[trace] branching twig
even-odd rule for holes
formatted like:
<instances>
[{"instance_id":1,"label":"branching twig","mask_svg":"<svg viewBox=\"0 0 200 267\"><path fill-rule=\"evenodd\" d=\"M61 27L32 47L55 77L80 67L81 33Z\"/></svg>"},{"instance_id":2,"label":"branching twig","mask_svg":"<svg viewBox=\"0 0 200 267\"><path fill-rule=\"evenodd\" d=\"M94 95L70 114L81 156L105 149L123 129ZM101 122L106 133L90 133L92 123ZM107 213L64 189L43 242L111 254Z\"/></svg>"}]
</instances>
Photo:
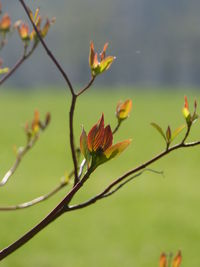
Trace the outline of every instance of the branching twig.
<instances>
[{"instance_id":1,"label":"branching twig","mask_svg":"<svg viewBox=\"0 0 200 267\"><path fill-rule=\"evenodd\" d=\"M85 92L88 88L90 88L93 83L95 79L95 75L94 77L93 75L89 83L82 89L81 89L77 95L78 96L79 96Z\"/></svg>"},{"instance_id":2,"label":"branching twig","mask_svg":"<svg viewBox=\"0 0 200 267\"><path fill-rule=\"evenodd\" d=\"M11 211L24 209L35 205L40 203L48 199L53 196L57 193L63 188L69 184L70 179L74 174L73 170L69 175L67 180L65 177L63 179L58 186L57 186L52 190L48 193L42 196L36 198L30 201L22 203L22 204L15 205L9 206L0 206L0 211Z\"/></svg>"},{"instance_id":3,"label":"branching twig","mask_svg":"<svg viewBox=\"0 0 200 267\"><path fill-rule=\"evenodd\" d=\"M133 169L132 169L113 181L100 193L94 197L83 203L72 206L69 205L71 201L88 179L96 167L92 167L88 169L85 175L81 178L84 162L80 167L79 176L78 173L78 166L74 141L73 121L75 108L77 97L83 93L93 84L94 78L91 79L88 85L81 90L76 94L69 79L67 75L52 53L47 46L35 24L31 18L29 11L24 1L25 0L19 0L28 16L33 26L36 33L44 48L48 55L54 63L64 78L69 87L72 97L69 119L70 133L70 143L74 168L74 185L70 191L60 203L39 223L24 235L18 239L18 240L1 251L0 252L0 261L22 246L43 229L60 216L64 213L83 208L95 203L99 200L109 196L113 194L133 179L140 175L145 171L146 167L159 160L173 151L182 148L186 148L195 146L200 145L200 141L193 142L189 143L185 143L186 139L189 134L190 129L188 129L184 138L181 143L168 148L162 152L144 163ZM14 172L17 167L21 159L21 155L18 160L14 166ZM118 124L113 133L115 133L120 126Z\"/></svg>"},{"instance_id":4,"label":"branching twig","mask_svg":"<svg viewBox=\"0 0 200 267\"><path fill-rule=\"evenodd\" d=\"M0 251L0 260L4 259L7 256L12 253L27 242L39 232L65 212L68 212L73 210L82 208L90 205L101 199L106 194L111 191L111 189L125 180L125 178L140 171L144 169L151 164L165 156L171 152L180 148L186 148L195 146L200 145L200 141L195 141L197 142L193 142L185 144L181 143L174 146L164 151L145 163L142 164L126 173L114 181L108 186L100 194L86 202L82 204L76 205L73 209L67 206L74 196L84 184L90 176L93 170L89 170L84 176L72 189L67 195L56 207L56 208L51 211L42 221L23 236L15 242L6 248Z\"/></svg>"},{"instance_id":5,"label":"branching twig","mask_svg":"<svg viewBox=\"0 0 200 267\"><path fill-rule=\"evenodd\" d=\"M54 63L62 75L69 87L71 94L74 95L75 93L72 85L68 77L68 76L55 57L46 44L46 43L42 37L35 24L31 18L28 8L23 0L19 0L19 1L23 7L34 29L37 34L38 37L46 52L51 59Z\"/></svg>"},{"instance_id":6,"label":"branching twig","mask_svg":"<svg viewBox=\"0 0 200 267\"><path fill-rule=\"evenodd\" d=\"M23 53L23 54L16 64L12 67L9 71L0 81L0 86L9 78L10 78L11 75L21 66L24 61L30 57L36 48L37 46L37 44L35 44L27 54L25 53Z\"/></svg>"},{"instance_id":7,"label":"branching twig","mask_svg":"<svg viewBox=\"0 0 200 267\"><path fill-rule=\"evenodd\" d=\"M19 150L18 152L15 163L13 165L7 172L2 179L0 183L0 187L5 185L13 174L14 174L20 163L25 154L32 148L38 139L39 136L37 135L35 135L35 137L29 141L25 147L21 148L20 152Z\"/></svg>"},{"instance_id":8,"label":"branching twig","mask_svg":"<svg viewBox=\"0 0 200 267\"><path fill-rule=\"evenodd\" d=\"M24 209L35 205L40 203L48 199L54 195L61 190L61 189L67 185L67 184L68 183L64 182L62 183L61 183L55 188L50 192L45 195L38 197L32 200L21 204L9 206L2 206L0 207L0 211L11 211Z\"/></svg>"},{"instance_id":9,"label":"branching twig","mask_svg":"<svg viewBox=\"0 0 200 267\"><path fill-rule=\"evenodd\" d=\"M145 169L148 166L165 156L171 152L180 148L187 148L195 146L200 145L200 141L195 141L197 142L192 142L184 144L178 144L172 147L167 150L164 150L164 151L145 163L142 164L126 173L120 177L115 180L110 184L100 193L94 197L83 203L79 204L69 207L70 210L75 210L83 208L91 205L95 203L99 200L103 198L107 193L108 195L110 191L111 193L112 188L119 184L123 181L128 177L140 171Z\"/></svg>"},{"instance_id":10,"label":"branching twig","mask_svg":"<svg viewBox=\"0 0 200 267\"><path fill-rule=\"evenodd\" d=\"M63 200L46 216L43 220L24 235L15 242L6 248L0 251L0 261L2 260L10 254L17 250L18 248L22 246L48 225L60 216L67 210L69 204L73 197L79 190L87 180L90 176L92 170L88 170L88 172L84 175L83 179L78 182L71 190Z\"/></svg>"}]
</instances>

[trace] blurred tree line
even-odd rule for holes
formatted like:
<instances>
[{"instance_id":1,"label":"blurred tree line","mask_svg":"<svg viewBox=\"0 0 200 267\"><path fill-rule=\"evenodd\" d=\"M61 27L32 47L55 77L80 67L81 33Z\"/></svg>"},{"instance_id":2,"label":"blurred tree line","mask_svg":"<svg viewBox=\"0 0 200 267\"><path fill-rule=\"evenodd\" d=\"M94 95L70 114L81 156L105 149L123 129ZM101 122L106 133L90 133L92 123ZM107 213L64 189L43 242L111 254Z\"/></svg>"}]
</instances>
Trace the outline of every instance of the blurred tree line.
<instances>
[{"instance_id":1,"label":"blurred tree line","mask_svg":"<svg viewBox=\"0 0 200 267\"><path fill-rule=\"evenodd\" d=\"M115 85L131 84L142 85L173 85L178 86L187 85L200 86L200 18L199 14L200 6L200 1L194 0L123 0L58 0L26 0L30 7L41 7L40 13L49 17L56 16L56 23L51 29L47 39L50 48L67 71L73 82L79 84L85 83L89 78L88 56L90 39L94 41L95 48L100 51L107 40L109 44L108 54L117 56L117 58L110 71L98 79L98 84ZM8 84L24 87L40 83L46 85L62 84L62 78L54 73L57 71L40 46L30 60L26 62ZM8 46L2 51L1 58L11 67L20 55L22 48L19 38L13 35ZM3 10L8 12L16 20L20 18L27 19L18 1L14 0L2 0Z\"/></svg>"}]
</instances>

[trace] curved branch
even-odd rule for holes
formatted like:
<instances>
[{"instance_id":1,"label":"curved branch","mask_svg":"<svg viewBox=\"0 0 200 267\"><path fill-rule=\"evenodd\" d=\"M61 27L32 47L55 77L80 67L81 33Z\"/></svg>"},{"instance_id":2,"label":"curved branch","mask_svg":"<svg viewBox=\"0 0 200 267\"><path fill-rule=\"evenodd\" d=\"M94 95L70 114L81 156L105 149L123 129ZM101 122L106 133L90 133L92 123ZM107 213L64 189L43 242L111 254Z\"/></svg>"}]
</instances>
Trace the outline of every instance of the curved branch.
<instances>
[{"instance_id":1,"label":"curved branch","mask_svg":"<svg viewBox=\"0 0 200 267\"><path fill-rule=\"evenodd\" d=\"M88 88L90 88L93 83L95 79L95 76L93 76L87 85L82 89L81 89L77 95L78 96L79 96L85 92Z\"/></svg>"},{"instance_id":2,"label":"curved branch","mask_svg":"<svg viewBox=\"0 0 200 267\"><path fill-rule=\"evenodd\" d=\"M119 184L120 184L117 188L119 188L117 190L121 188L121 185L123 186L124 185L128 182L127 181L131 180L137 177L141 174L141 172L130 178L128 179L130 180L124 180L131 175L136 173L142 170L144 171L145 168L168 154L173 151L182 148L187 148L196 146L200 145L200 141L195 141L197 142L192 142L183 144L181 143L177 145L175 145L167 150L165 150L150 160L146 162L131 170L115 180L110 184L100 193L94 197L93 197L87 201L73 206L69 206L69 208L66 212L84 208L91 205L95 203L99 200L103 198L113 194L114 193L116 189L115 189L112 191L111 192L112 188ZM119 183L123 182L122 184Z\"/></svg>"},{"instance_id":3,"label":"curved branch","mask_svg":"<svg viewBox=\"0 0 200 267\"><path fill-rule=\"evenodd\" d=\"M24 235L12 244L6 248L0 251L0 260L2 260L22 246L53 221L63 214L63 213L68 212L88 206L103 198L103 196L110 192L112 188L121 182L127 177L137 172L142 170L154 162L160 159L171 152L180 148L185 148L200 145L200 141L193 142L184 144L178 144L164 151L145 163L140 165L137 167L126 173L114 181L108 186L103 190L103 192L86 202L78 205L69 207L68 205L74 196L84 184L90 176L93 170L89 169L87 173L84 175L83 179L78 182L71 190L63 200L48 214L43 220Z\"/></svg>"},{"instance_id":4,"label":"curved branch","mask_svg":"<svg viewBox=\"0 0 200 267\"><path fill-rule=\"evenodd\" d=\"M0 183L0 187L5 185L11 177L14 174L18 167L23 157L34 145L38 139L39 136L37 135L27 143L27 145L18 152L16 160L12 167L8 170L2 179Z\"/></svg>"},{"instance_id":5,"label":"curved branch","mask_svg":"<svg viewBox=\"0 0 200 267\"><path fill-rule=\"evenodd\" d=\"M24 209L35 205L40 203L46 200L54 195L58 192L64 187L68 184L66 183L61 183L50 192L45 195L38 197L30 201L16 205L10 206L4 206L0 207L0 211L11 211Z\"/></svg>"},{"instance_id":6,"label":"curved branch","mask_svg":"<svg viewBox=\"0 0 200 267\"><path fill-rule=\"evenodd\" d=\"M50 213L39 223L16 241L7 247L1 250L0 253L0 261L2 260L15 251L26 243L38 233L52 222L59 217L68 209L68 205L74 196L84 184L90 176L92 172L92 170L88 170L88 172L84 175L83 179L78 182L71 190L67 195Z\"/></svg>"},{"instance_id":7,"label":"curved branch","mask_svg":"<svg viewBox=\"0 0 200 267\"><path fill-rule=\"evenodd\" d=\"M77 97L77 95L73 94L72 97L71 106L69 116L69 121L70 137L70 144L72 156L74 167L74 186L78 181L78 167L76 155L76 151L74 141L74 132L73 125L74 117L74 113Z\"/></svg>"},{"instance_id":8,"label":"curved branch","mask_svg":"<svg viewBox=\"0 0 200 267\"><path fill-rule=\"evenodd\" d=\"M55 57L46 44L46 43L42 37L35 24L31 18L28 8L23 0L19 0L19 1L23 7L34 29L37 34L38 37L40 41L46 52L51 59L53 61L57 68L60 72L68 85L69 88L72 95L76 94L75 93L72 85L68 77L68 76Z\"/></svg>"}]
</instances>

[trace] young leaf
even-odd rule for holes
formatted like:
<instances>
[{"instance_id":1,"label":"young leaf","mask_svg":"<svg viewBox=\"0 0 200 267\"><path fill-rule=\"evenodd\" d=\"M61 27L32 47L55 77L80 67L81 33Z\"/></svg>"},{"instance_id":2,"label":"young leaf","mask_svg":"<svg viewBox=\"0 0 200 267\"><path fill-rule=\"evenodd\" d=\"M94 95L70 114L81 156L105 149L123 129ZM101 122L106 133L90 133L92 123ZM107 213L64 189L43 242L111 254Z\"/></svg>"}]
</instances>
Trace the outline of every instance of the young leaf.
<instances>
[{"instance_id":1,"label":"young leaf","mask_svg":"<svg viewBox=\"0 0 200 267\"><path fill-rule=\"evenodd\" d=\"M87 139L87 135L83 127L82 132L80 138L80 149L82 153L86 160L88 167L89 167L91 157L90 153L88 149Z\"/></svg>"},{"instance_id":2,"label":"young leaf","mask_svg":"<svg viewBox=\"0 0 200 267\"><path fill-rule=\"evenodd\" d=\"M169 125L166 131L166 139L168 144L170 144L171 140L171 129Z\"/></svg>"},{"instance_id":3,"label":"young leaf","mask_svg":"<svg viewBox=\"0 0 200 267\"><path fill-rule=\"evenodd\" d=\"M162 253L160 257L159 267L167 267L167 258L165 253Z\"/></svg>"},{"instance_id":4,"label":"young leaf","mask_svg":"<svg viewBox=\"0 0 200 267\"><path fill-rule=\"evenodd\" d=\"M181 251L179 251L176 256L175 256L173 260L172 267L179 267L181 263L182 260Z\"/></svg>"},{"instance_id":5,"label":"young leaf","mask_svg":"<svg viewBox=\"0 0 200 267\"><path fill-rule=\"evenodd\" d=\"M123 102L119 102L117 105L116 110L116 117L117 117L119 121L126 119L129 115L131 111L132 107L132 101L131 99L127 99L126 101L122 103Z\"/></svg>"},{"instance_id":6,"label":"young leaf","mask_svg":"<svg viewBox=\"0 0 200 267\"><path fill-rule=\"evenodd\" d=\"M161 127L157 124L153 122L151 124L161 135L164 139L166 142L166 137Z\"/></svg>"},{"instance_id":7,"label":"young leaf","mask_svg":"<svg viewBox=\"0 0 200 267\"><path fill-rule=\"evenodd\" d=\"M115 157L116 156L121 154L128 146L131 142L133 140L129 139L127 140L126 140L122 142L116 144L108 148L104 153L107 159L109 160Z\"/></svg>"},{"instance_id":8,"label":"young leaf","mask_svg":"<svg viewBox=\"0 0 200 267\"><path fill-rule=\"evenodd\" d=\"M110 56L107 57L101 61L99 65L100 69L100 73L104 72L104 71L109 69L115 58L116 57Z\"/></svg>"},{"instance_id":9,"label":"young leaf","mask_svg":"<svg viewBox=\"0 0 200 267\"><path fill-rule=\"evenodd\" d=\"M5 67L7 68L0 68L0 74L4 74L8 72L9 72L9 68Z\"/></svg>"},{"instance_id":10,"label":"young leaf","mask_svg":"<svg viewBox=\"0 0 200 267\"><path fill-rule=\"evenodd\" d=\"M171 138L171 142L177 137L186 126L187 125L182 125L180 126L176 129L175 130L172 134Z\"/></svg>"}]
</instances>

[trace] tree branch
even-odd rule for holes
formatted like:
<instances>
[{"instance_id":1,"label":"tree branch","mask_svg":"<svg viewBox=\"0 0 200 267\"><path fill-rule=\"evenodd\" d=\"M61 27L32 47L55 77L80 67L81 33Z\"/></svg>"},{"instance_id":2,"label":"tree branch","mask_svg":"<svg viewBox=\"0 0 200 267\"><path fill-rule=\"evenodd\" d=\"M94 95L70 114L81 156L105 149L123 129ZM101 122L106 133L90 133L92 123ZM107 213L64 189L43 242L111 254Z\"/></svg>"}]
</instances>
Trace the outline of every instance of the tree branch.
<instances>
[{"instance_id":1,"label":"tree branch","mask_svg":"<svg viewBox=\"0 0 200 267\"><path fill-rule=\"evenodd\" d=\"M0 211L11 211L24 209L35 205L40 203L48 199L53 196L57 193L63 188L69 184L70 177L71 179L74 174L73 170L69 175L69 180L68 180L64 179L61 182L61 183L48 193L42 196L36 198L30 201L16 205L8 206L0 206Z\"/></svg>"},{"instance_id":2,"label":"tree branch","mask_svg":"<svg viewBox=\"0 0 200 267\"><path fill-rule=\"evenodd\" d=\"M74 93L72 96L71 106L69 116L69 120L70 136L70 144L72 156L74 167L74 178L75 176L74 182L74 186L78 181L78 168L77 164L76 151L74 143L74 131L73 127L74 113L77 97Z\"/></svg>"},{"instance_id":3,"label":"tree branch","mask_svg":"<svg viewBox=\"0 0 200 267\"><path fill-rule=\"evenodd\" d=\"M27 145L18 152L16 160L12 167L8 170L2 179L0 183L0 187L5 185L11 177L15 172L17 169L22 159L25 155L34 145L38 139L39 136L38 135L34 135L36 136L28 142Z\"/></svg>"},{"instance_id":4,"label":"tree branch","mask_svg":"<svg viewBox=\"0 0 200 267\"><path fill-rule=\"evenodd\" d=\"M184 144L180 143L162 152L147 162L142 164L126 173L114 181L104 189L102 193L99 194L93 198L84 203L69 207L68 205L74 196L84 184L90 176L93 170L89 169L82 179L76 184L62 201L37 225L24 235L15 242L6 248L0 251L0 260L2 260L12 253L27 242L38 233L53 221L65 212L73 211L74 210L83 208L95 203L102 198L109 192L110 192L113 187L122 182L125 178L142 170L154 162L160 159L171 152L180 148L185 148L200 145L200 141L193 142Z\"/></svg>"},{"instance_id":5,"label":"tree branch","mask_svg":"<svg viewBox=\"0 0 200 267\"><path fill-rule=\"evenodd\" d=\"M23 0L19 0L19 1L23 7L34 29L37 34L38 37L40 41L46 52L52 61L53 61L57 68L60 72L68 85L69 88L72 95L76 94L74 92L74 91L73 87L68 77L68 76L55 57L46 44L46 43L42 37L35 24L31 18L28 8Z\"/></svg>"},{"instance_id":6,"label":"tree branch","mask_svg":"<svg viewBox=\"0 0 200 267\"><path fill-rule=\"evenodd\" d=\"M85 92L88 88L90 88L93 83L95 79L95 76L93 76L87 85L82 89L81 89L77 95L78 96L79 96Z\"/></svg>"},{"instance_id":7,"label":"tree branch","mask_svg":"<svg viewBox=\"0 0 200 267\"><path fill-rule=\"evenodd\" d=\"M63 214L68 208L68 204L69 204L73 197L79 190L87 180L92 172L92 170L88 170L88 171L84 176L71 190L67 195L50 213L39 223L24 235L21 237L16 241L7 247L0 251L0 261L2 260L15 251L26 243L38 233L48 225Z\"/></svg>"},{"instance_id":8,"label":"tree branch","mask_svg":"<svg viewBox=\"0 0 200 267\"><path fill-rule=\"evenodd\" d=\"M119 184L119 190L123 184L120 184L122 182L128 177L140 171L145 169L148 166L165 156L171 152L178 149L183 148L187 148L196 146L200 145L200 141L195 141L197 142L192 142L184 144L180 143L180 144L175 145L167 150L165 150L150 160L146 162L131 170L115 180L110 184L100 193L94 197L93 197L87 201L73 206L69 206L69 210L66 211L70 211L84 208L91 205L95 203L99 200L103 198L113 194L115 191L116 190L111 191L112 188ZM131 180L139 176L141 174L139 173L140 174L132 177L128 180L127 181ZM123 183L126 184L126 181Z\"/></svg>"},{"instance_id":9,"label":"tree branch","mask_svg":"<svg viewBox=\"0 0 200 267\"><path fill-rule=\"evenodd\" d=\"M37 44L35 44L27 54L23 53L23 54L19 60L17 62L10 70L0 81L0 86L9 78L10 78L11 75L21 66L24 61L30 57L36 48L37 46Z\"/></svg>"}]
</instances>

